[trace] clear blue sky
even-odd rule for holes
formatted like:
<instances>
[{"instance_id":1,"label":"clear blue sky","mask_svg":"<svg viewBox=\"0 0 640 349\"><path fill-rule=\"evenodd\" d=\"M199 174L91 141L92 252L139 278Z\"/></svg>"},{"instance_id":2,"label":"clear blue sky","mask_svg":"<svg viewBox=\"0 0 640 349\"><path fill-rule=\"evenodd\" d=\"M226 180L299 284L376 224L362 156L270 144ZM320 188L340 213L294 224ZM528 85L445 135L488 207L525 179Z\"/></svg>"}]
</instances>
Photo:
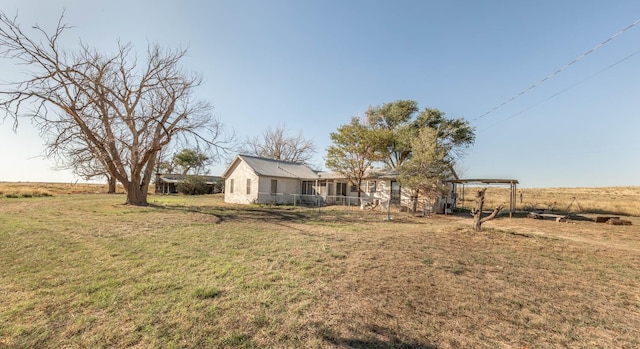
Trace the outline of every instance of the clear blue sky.
<instances>
[{"instance_id":1,"label":"clear blue sky","mask_svg":"<svg viewBox=\"0 0 640 349\"><path fill-rule=\"evenodd\" d=\"M317 163L323 164L330 133L353 116L362 115L368 107L400 99L415 99L421 107L438 108L452 118L465 117L477 128L477 142L461 162L464 178L516 178L523 187L640 186L640 53L612 67L606 68L640 50L640 23L540 85L486 116L479 116L515 96L640 18L640 1L554 1L443 1L291 0L168 1L4 0L2 10L11 16L17 12L19 20L25 28L37 23L52 29L62 10L66 7L65 21L76 27L66 34L65 47L72 50L80 39L101 50L112 51L118 40L133 42L141 58L149 42L171 48L188 46L189 52L183 68L203 74L206 82L197 93L215 106L214 115L241 138L260 134L267 126L281 124L314 140L318 147ZM38 157L43 149L41 140L25 119L15 135L9 123L0 126L0 181L75 181L71 173L51 170L53 164ZM16 77L19 69L6 61L0 61L0 81ZM212 168L213 175L223 173L224 163Z\"/></svg>"}]
</instances>

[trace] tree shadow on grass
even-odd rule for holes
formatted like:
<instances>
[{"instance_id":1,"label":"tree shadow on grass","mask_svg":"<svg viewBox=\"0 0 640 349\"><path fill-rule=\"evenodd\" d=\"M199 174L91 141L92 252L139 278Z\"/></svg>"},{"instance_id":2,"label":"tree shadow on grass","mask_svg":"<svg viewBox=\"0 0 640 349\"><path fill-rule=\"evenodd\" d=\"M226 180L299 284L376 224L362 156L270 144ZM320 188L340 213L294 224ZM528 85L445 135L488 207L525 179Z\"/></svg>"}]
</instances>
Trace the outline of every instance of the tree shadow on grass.
<instances>
[{"instance_id":1,"label":"tree shadow on grass","mask_svg":"<svg viewBox=\"0 0 640 349\"><path fill-rule=\"evenodd\" d=\"M365 214L361 211L339 210L319 210L302 208L298 208L287 206L264 207L260 206L236 207L214 206L155 205L150 205L151 207L162 209L196 213L210 215L216 217L216 224L232 221L252 221L275 222L296 222L303 223L308 221L321 222L329 222L352 223L367 221L380 221L386 215L377 215Z\"/></svg>"},{"instance_id":2,"label":"tree shadow on grass","mask_svg":"<svg viewBox=\"0 0 640 349\"><path fill-rule=\"evenodd\" d=\"M399 334L394 330L376 325L368 325L365 330L369 333L364 335L351 337L339 336L332 330L322 325L318 331L320 338L334 346L345 348L368 349L382 349L391 348L414 349L437 349L438 347L421 339L412 338L404 334Z\"/></svg>"},{"instance_id":3,"label":"tree shadow on grass","mask_svg":"<svg viewBox=\"0 0 640 349\"><path fill-rule=\"evenodd\" d=\"M153 207L159 209L188 212L209 215L216 217L216 225L225 221L232 221L236 220L243 221L251 220L270 221L304 221L312 218L314 216L308 214L303 211L298 211L276 208L263 208L259 207L235 208L201 206L165 205L150 205Z\"/></svg>"}]
</instances>

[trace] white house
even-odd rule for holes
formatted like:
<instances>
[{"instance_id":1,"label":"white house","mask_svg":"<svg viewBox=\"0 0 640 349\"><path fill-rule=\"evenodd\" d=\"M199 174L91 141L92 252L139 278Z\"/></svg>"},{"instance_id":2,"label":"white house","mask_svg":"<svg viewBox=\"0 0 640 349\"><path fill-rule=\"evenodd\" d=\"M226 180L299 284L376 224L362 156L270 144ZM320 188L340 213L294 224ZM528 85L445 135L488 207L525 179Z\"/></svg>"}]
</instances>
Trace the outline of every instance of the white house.
<instances>
[{"instance_id":1,"label":"white house","mask_svg":"<svg viewBox=\"0 0 640 349\"><path fill-rule=\"evenodd\" d=\"M222 175L225 181L224 201L230 203L237 203L246 204L253 203L329 205L333 204L356 205L375 205L388 203L409 206L411 201L411 195L408 190L403 190L397 180L397 175L390 171L379 170L371 172L362 182L360 188L352 184L341 174L332 172L318 172L301 163L283 161L245 155L238 155L232 162ZM455 184L450 182L449 195L439 201L433 209L437 212L443 212L446 207L451 208L455 207Z\"/></svg>"}]
</instances>

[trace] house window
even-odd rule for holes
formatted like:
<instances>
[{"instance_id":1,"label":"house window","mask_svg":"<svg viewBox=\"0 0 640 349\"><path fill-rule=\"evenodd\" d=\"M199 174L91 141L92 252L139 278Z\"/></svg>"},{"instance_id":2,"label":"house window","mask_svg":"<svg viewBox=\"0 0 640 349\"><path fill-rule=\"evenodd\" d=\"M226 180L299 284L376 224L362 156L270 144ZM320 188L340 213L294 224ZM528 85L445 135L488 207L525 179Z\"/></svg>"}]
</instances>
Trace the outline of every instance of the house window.
<instances>
[{"instance_id":1,"label":"house window","mask_svg":"<svg viewBox=\"0 0 640 349\"><path fill-rule=\"evenodd\" d=\"M246 179L246 193L248 196L251 192L251 179Z\"/></svg>"},{"instance_id":2,"label":"house window","mask_svg":"<svg viewBox=\"0 0 640 349\"><path fill-rule=\"evenodd\" d=\"M346 196L346 193L347 183L336 183L336 195L339 195Z\"/></svg>"},{"instance_id":3,"label":"house window","mask_svg":"<svg viewBox=\"0 0 640 349\"><path fill-rule=\"evenodd\" d=\"M368 184L368 192L371 193L375 193L376 191L376 181L369 181Z\"/></svg>"},{"instance_id":4,"label":"house window","mask_svg":"<svg viewBox=\"0 0 640 349\"><path fill-rule=\"evenodd\" d=\"M234 179L230 179L230 186L229 184L230 188L229 191L232 195L234 192Z\"/></svg>"},{"instance_id":5,"label":"house window","mask_svg":"<svg viewBox=\"0 0 640 349\"><path fill-rule=\"evenodd\" d=\"M394 203L399 204L401 200L401 188L400 184L396 181L391 181L391 188L390 199L391 203Z\"/></svg>"},{"instance_id":6,"label":"house window","mask_svg":"<svg viewBox=\"0 0 640 349\"><path fill-rule=\"evenodd\" d=\"M358 192L358 186L354 184L353 183L350 187L350 191L353 192Z\"/></svg>"},{"instance_id":7,"label":"house window","mask_svg":"<svg viewBox=\"0 0 640 349\"><path fill-rule=\"evenodd\" d=\"M271 181L271 194L275 195L277 192L277 180L273 179Z\"/></svg>"},{"instance_id":8,"label":"house window","mask_svg":"<svg viewBox=\"0 0 640 349\"><path fill-rule=\"evenodd\" d=\"M313 187L314 182L312 181L302 181L302 192L301 190L302 195L314 195L315 193Z\"/></svg>"}]
</instances>

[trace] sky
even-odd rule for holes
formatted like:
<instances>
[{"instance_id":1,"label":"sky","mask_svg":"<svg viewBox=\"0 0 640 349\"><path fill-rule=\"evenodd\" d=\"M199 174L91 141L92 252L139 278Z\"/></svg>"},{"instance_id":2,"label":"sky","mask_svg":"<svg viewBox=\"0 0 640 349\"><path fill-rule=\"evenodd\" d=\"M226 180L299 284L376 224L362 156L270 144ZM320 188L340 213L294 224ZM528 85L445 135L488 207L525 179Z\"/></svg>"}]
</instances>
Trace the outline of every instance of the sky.
<instances>
[{"instance_id":1,"label":"sky","mask_svg":"<svg viewBox=\"0 0 640 349\"><path fill-rule=\"evenodd\" d=\"M52 30L64 9L64 21L74 27L63 36L63 47L73 52L81 41L104 52L114 52L118 42L131 42L142 59L149 44L157 43L166 48L188 48L188 54L182 62L183 69L203 75L204 81L195 94L213 104L213 115L240 139L260 135L266 128L281 125L314 141L318 151L312 162L322 166L332 132L355 116L363 116L368 108L401 99L417 100L420 108L438 108L450 118L466 118L476 130L476 142L459 162L460 177L517 179L522 187L573 187L640 186L640 23L619 33L640 18L640 1L562 0L519 1L341 0L253 0L169 1L3 0L2 11L29 29L35 23ZM9 120L0 125L0 181L61 182L84 181L67 171L55 170L55 163L41 157L44 143L28 119L21 119L15 133ZM7 59L0 59L0 82L20 78L26 69ZM219 163L209 169L214 176L222 173L227 164Z\"/></svg>"}]
</instances>

